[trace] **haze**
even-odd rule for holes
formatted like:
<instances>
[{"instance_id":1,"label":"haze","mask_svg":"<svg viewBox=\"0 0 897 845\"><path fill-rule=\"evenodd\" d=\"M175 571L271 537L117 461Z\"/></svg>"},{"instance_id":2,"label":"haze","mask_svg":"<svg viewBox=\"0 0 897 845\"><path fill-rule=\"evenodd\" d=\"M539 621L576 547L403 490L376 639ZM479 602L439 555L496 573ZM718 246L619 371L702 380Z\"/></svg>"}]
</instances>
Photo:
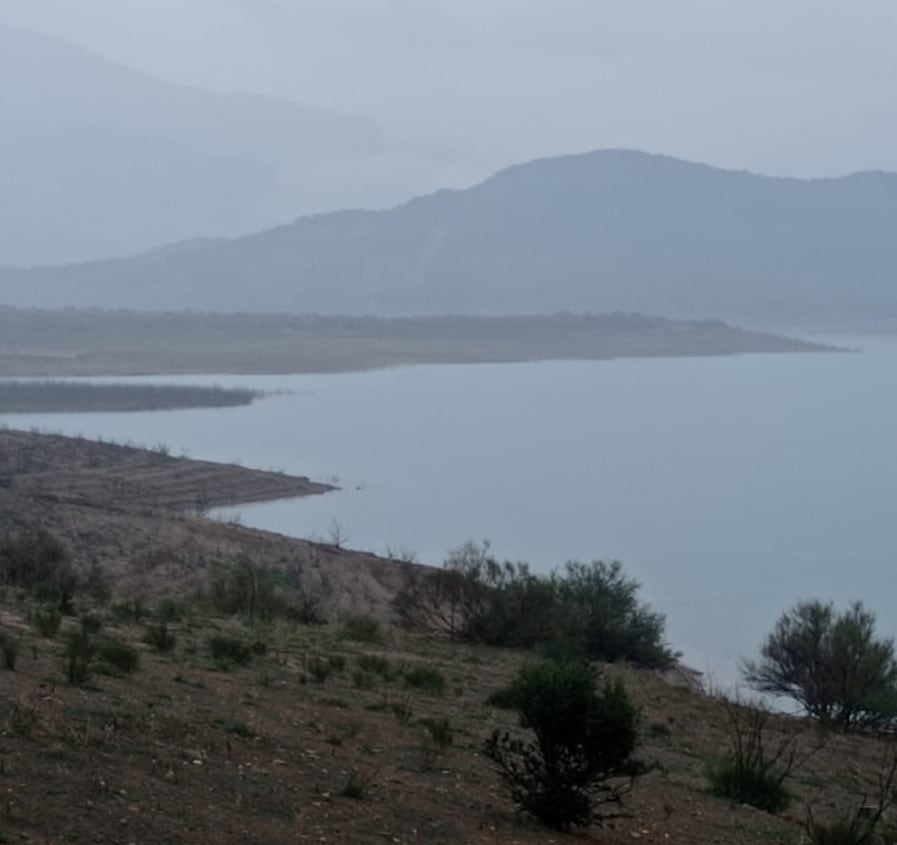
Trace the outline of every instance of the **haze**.
<instances>
[{"instance_id":1,"label":"haze","mask_svg":"<svg viewBox=\"0 0 897 845\"><path fill-rule=\"evenodd\" d=\"M251 92L375 118L395 141L410 145L431 163L405 185L409 193L475 181L514 161L604 147L636 148L731 167L791 176L838 175L861 169L897 169L894 35L897 30L897 5L873 0L724 3L707 0L453 0L34 0L3 0L0 21L59 35L101 54L170 80L212 90Z\"/></svg>"}]
</instances>

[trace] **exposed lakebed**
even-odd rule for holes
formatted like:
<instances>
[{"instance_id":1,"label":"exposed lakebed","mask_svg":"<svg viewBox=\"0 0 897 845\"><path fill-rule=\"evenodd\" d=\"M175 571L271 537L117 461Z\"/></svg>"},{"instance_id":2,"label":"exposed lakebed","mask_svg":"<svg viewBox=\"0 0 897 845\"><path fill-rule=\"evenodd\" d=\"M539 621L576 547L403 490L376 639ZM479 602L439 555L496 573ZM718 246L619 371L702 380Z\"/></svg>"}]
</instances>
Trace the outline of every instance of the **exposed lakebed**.
<instances>
[{"instance_id":1,"label":"exposed lakebed","mask_svg":"<svg viewBox=\"0 0 897 845\"><path fill-rule=\"evenodd\" d=\"M215 377L214 382L267 392L286 391L244 407L130 414L64 414L5 417L8 424L154 444L162 441L176 454L283 470L342 487L323 496L239 507L243 523L289 534L325 537L337 522L353 548L413 550L422 562L439 562L450 548L468 539L490 539L498 556L527 560L542 570L572 559L617 558L644 584L644 597L668 615L670 640L697 669L709 669L726 682L740 657L751 654L780 611L798 598L861 599L877 611L883 633L897 634L897 614L891 601L895 577L897 481L897 338L834 339L862 351L844 355L813 354L417 367L327 375ZM158 377L167 383L209 383L210 377Z\"/></svg>"}]
</instances>

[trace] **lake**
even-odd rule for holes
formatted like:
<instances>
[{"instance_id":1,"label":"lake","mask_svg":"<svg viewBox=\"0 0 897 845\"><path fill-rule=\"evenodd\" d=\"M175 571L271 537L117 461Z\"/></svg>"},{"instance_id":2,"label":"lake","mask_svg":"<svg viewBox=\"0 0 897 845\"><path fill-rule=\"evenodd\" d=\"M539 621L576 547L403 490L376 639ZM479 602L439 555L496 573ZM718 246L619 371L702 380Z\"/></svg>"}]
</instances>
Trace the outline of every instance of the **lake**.
<instances>
[{"instance_id":1,"label":"lake","mask_svg":"<svg viewBox=\"0 0 897 845\"><path fill-rule=\"evenodd\" d=\"M243 523L288 534L326 538L337 525L353 548L415 553L420 561L437 563L466 539L490 540L497 556L529 561L542 571L571 559L617 558L643 586L642 596L667 615L670 640L691 665L727 685L740 658L752 655L780 612L800 598L861 599L878 614L880 631L897 636L897 344L894 336L833 340L863 350L851 353L414 367L333 375L151 378L134 381L213 383L283 392L244 408L126 414L7 415L6 424L168 446L174 454L283 470L339 484L342 490L324 496L237 508Z\"/></svg>"}]
</instances>

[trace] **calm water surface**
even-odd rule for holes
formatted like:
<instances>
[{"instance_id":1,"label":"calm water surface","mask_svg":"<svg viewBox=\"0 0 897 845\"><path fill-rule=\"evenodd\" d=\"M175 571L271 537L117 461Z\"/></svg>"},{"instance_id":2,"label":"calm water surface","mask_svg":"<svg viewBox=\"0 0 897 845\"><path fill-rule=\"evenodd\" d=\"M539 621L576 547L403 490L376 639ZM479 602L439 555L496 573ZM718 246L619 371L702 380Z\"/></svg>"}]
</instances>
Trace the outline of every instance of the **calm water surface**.
<instances>
[{"instance_id":1,"label":"calm water surface","mask_svg":"<svg viewBox=\"0 0 897 845\"><path fill-rule=\"evenodd\" d=\"M243 523L298 536L326 536L335 521L348 536L348 546L377 550L413 550L421 561L440 562L448 550L469 539L490 539L498 556L526 560L544 571L569 559L617 558L643 585L643 596L667 614L671 641L697 669L710 670L721 683L731 681L739 658L751 655L782 609L801 598L862 599L878 613L881 631L897 636L897 337L841 340L864 351L848 354L760 355L728 358L632 360L461 366L425 366L335 375L144 379L148 381L222 383L285 391L245 408L128 414L26 415L6 417L7 424L170 446L172 453L293 472L340 484L342 490L324 496L238 508Z\"/></svg>"}]
</instances>

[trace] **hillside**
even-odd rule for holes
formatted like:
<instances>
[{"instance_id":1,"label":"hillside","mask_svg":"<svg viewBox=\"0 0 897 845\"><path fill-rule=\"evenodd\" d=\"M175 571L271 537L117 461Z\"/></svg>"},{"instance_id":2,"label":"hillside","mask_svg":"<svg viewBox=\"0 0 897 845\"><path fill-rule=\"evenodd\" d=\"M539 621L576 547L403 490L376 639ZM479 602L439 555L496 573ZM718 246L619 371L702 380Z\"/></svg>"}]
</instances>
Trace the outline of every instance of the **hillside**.
<instances>
[{"instance_id":1,"label":"hillside","mask_svg":"<svg viewBox=\"0 0 897 845\"><path fill-rule=\"evenodd\" d=\"M773 750L794 739L800 760L786 784L795 800L777 815L709 794L707 771L727 753L734 736L725 703L696 689L689 672L639 670L619 663L594 667L607 678L623 680L641 716L638 754L655 767L636 783L614 828L565 834L548 831L516 812L506 789L483 750L494 728L521 731L514 714L487 702L534 653L449 640L434 633L409 633L384 623L392 599L416 566L225 524L183 513L178 484L198 472L234 482L233 499L249 484L269 485L271 474L180 459L107 444L7 431L0 438L0 540L19 536L38 525L65 542L80 573L93 574L98 564L110 576L111 596L95 573L75 595L71 615L54 614L37 592L5 586L0 592L0 772L5 796L1 840L41 843L77 842L254 843L484 843L643 842L697 845L802 842L808 804L825 821L848 813L870 798L892 740L858 733L822 735L803 719L771 717L763 735ZM314 598L331 625L283 614L270 618L223 608L213 587L232 565L272 566ZM73 643L89 644L82 674L72 674ZM123 500L115 495L115 476L134 479L133 496ZM148 485L146 469L155 466L169 470Z\"/></svg>"},{"instance_id":2,"label":"hillside","mask_svg":"<svg viewBox=\"0 0 897 845\"><path fill-rule=\"evenodd\" d=\"M863 173L836 179L808 180L770 178L629 151L602 151L584 155L541 160L503 170L483 183L464 191L443 191L386 211L337 213L306 218L248 237L195 244L187 249L150 252L131 259L0 274L4 301L20 305L350 313L393 315L455 313L471 314L632 311L677 317L711 317L758 325L871 326L897 322L897 240L897 174Z\"/></svg>"}]
</instances>

